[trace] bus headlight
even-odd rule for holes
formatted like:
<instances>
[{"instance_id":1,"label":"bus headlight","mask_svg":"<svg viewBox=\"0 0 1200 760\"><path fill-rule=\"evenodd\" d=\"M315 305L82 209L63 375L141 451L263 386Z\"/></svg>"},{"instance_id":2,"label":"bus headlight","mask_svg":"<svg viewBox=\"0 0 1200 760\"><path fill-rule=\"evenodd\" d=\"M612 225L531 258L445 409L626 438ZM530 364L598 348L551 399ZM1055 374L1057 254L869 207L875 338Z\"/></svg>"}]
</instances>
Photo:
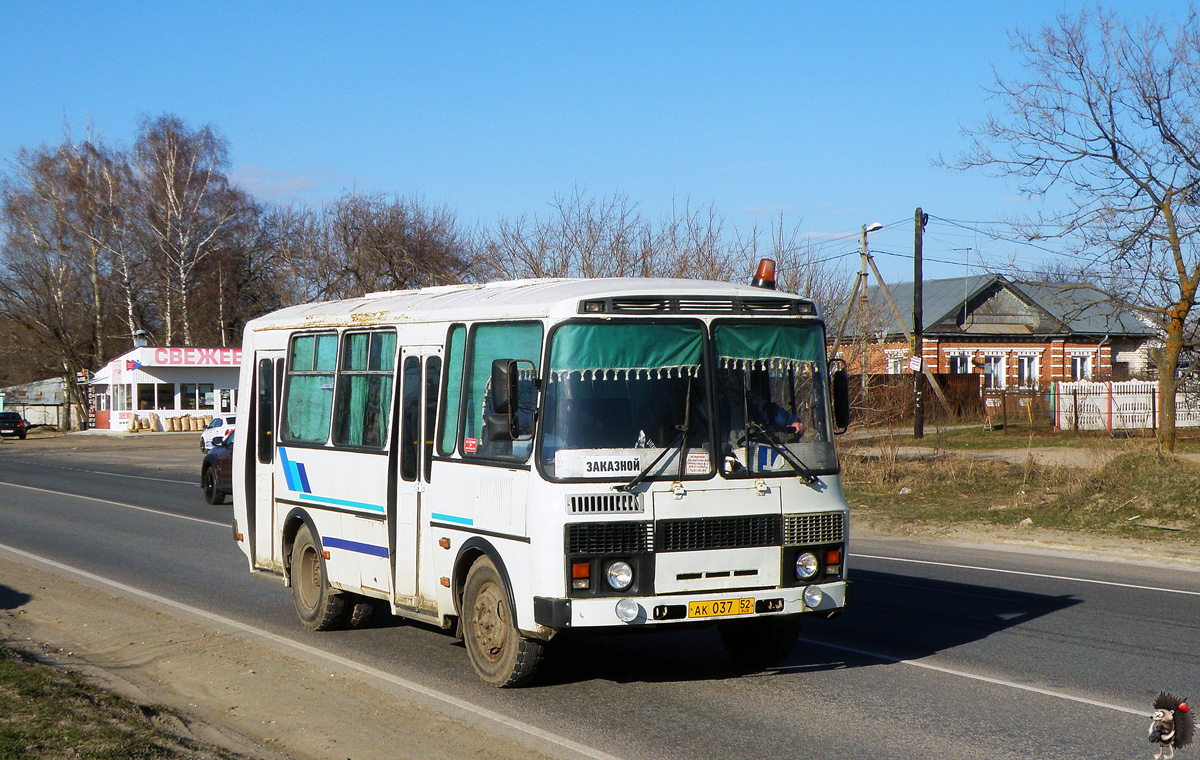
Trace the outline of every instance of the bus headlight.
<instances>
[{"instance_id":1,"label":"bus headlight","mask_svg":"<svg viewBox=\"0 0 1200 760\"><path fill-rule=\"evenodd\" d=\"M630 623L637 619L641 611L640 605L631 598L622 598L615 604L615 613L619 620L625 623Z\"/></svg>"},{"instance_id":2,"label":"bus headlight","mask_svg":"<svg viewBox=\"0 0 1200 760\"><path fill-rule=\"evenodd\" d=\"M804 552L797 557L795 565L795 570L797 578L803 580L807 580L812 578L816 575L819 568L819 564L815 555L810 552Z\"/></svg>"},{"instance_id":3,"label":"bus headlight","mask_svg":"<svg viewBox=\"0 0 1200 760\"><path fill-rule=\"evenodd\" d=\"M627 589L631 586L633 579L633 570L629 563L619 560L613 562L608 565L605 574L608 585L614 590L619 591L623 591Z\"/></svg>"},{"instance_id":4,"label":"bus headlight","mask_svg":"<svg viewBox=\"0 0 1200 760\"><path fill-rule=\"evenodd\" d=\"M803 601L806 607L813 609L817 608L824 599L824 595L820 588L814 586L810 586L805 589L803 593Z\"/></svg>"}]
</instances>

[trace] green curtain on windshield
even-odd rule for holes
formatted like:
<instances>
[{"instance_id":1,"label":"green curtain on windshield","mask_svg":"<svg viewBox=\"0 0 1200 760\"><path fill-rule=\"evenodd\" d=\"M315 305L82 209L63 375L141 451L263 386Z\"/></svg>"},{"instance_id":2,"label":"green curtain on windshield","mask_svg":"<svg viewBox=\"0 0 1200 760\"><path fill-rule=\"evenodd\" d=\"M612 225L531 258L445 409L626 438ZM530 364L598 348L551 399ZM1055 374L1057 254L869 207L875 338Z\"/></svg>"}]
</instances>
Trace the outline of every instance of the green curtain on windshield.
<instances>
[{"instance_id":1,"label":"green curtain on windshield","mask_svg":"<svg viewBox=\"0 0 1200 760\"><path fill-rule=\"evenodd\" d=\"M565 324L555 332L550 362L551 378L561 380L571 373L579 373L582 377L622 379L629 377L694 376L701 362L703 351L703 335L699 325L657 324Z\"/></svg>"},{"instance_id":2,"label":"green curtain on windshield","mask_svg":"<svg viewBox=\"0 0 1200 760\"><path fill-rule=\"evenodd\" d=\"M781 367L787 364L820 362L824 351L822 330L815 326L788 326L777 324L763 323L759 324L719 325L714 328L714 338L720 366L742 368L762 368Z\"/></svg>"}]
</instances>

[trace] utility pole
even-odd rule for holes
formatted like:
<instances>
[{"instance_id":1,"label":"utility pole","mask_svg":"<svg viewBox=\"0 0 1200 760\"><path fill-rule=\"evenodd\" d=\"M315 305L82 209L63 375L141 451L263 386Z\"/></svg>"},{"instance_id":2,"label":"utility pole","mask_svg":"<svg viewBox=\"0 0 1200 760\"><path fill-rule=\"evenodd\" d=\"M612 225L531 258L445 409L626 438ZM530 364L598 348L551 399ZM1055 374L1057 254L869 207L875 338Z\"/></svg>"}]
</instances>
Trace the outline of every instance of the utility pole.
<instances>
[{"instance_id":1,"label":"utility pole","mask_svg":"<svg viewBox=\"0 0 1200 760\"><path fill-rule=\"evenodd\" d=\"M867 317L869 309L869 302L866 284L866 275L868 256L868 248L867 241L868 227L863 224L861 236L861 246L860 255L862 262L861 270L862 274L863 286L860 292L859 315L859 327L862 395L864 403L868 397L869 383L868 376L869 364L867 352L868 347L867 324Z\"/></svg>"},{"instance_id":2,"label":"utility pole","mask_svg":"<svg viewBox=\"0 0 1200 760\"><path fill-rule=\"evenodd\" d=\"M867 301L867 289L868 269L873 275L905 338L912 344L913 337L908 328L908 322L899 309L878 270L866 244L867 233L881 229L882 225L877 222L869 226L864 226L861 240L860 253L862 265L842 318L839 324L835 341L829 356L830 362L836 357L843 338L846 325L856 300L861 296L863 303ZM923 370L935 395L948 415L951 413L950 406L936 378L928 367L924 365ZM863 385L865 391L867 387L866 374L866 365L864 360ZM860 333L865 335L865 325L860 328ZM866 345L864 341L863 349L865 354Z\"/></svg>"},{"instance_id":3,"label":"utility pole","mask_svg":"<svg viewBox=\"0 0 1200 760\"><path fill-rule=\"evenodd\" d=\"M914 217L914 291L913 318L914 354L920 364L914 374L914 439L923 439L924 417L923 391L924 379L923 340L923 273L922 269L923 243L923 230L929 218L917 206Z\"/></svg>"}]
</instances>

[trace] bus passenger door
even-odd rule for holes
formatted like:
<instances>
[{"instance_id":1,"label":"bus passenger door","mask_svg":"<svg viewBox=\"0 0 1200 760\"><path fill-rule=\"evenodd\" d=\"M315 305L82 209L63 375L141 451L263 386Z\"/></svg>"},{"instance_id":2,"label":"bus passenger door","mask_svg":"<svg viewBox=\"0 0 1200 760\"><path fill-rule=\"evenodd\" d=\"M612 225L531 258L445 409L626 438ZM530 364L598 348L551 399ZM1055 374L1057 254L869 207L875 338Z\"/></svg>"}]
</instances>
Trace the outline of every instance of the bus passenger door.
<instances>
[{"instance_id":1,"label":"bus passenger door","mask_svg":"<svg viewBox=\"0 0 1200 760\"><path fill-rule=\"evenodd\" d=\"M285 352L281 350L255 351L254 414L247 420L253 425L246 433L254 436L253 445L254 490L252 503L248 507L255 566L282 569L282 558L274 556L275 539L274 462L276 455L276 435Z\"/></svg>"},{"instance_id":2,"label":"bus passenger door","mask_svg":"<svg viewBox=\"0 0 1200 760\"><path fill-rule=\"evenodd\" d=\"M396 517L393 523L395 534L395 600L397 604L423 609L433 608L433 600L420 600L418 580L423 559L428 559L429 532L422 528L428 524L428 508L422 502L429 480L433 442L435 432L442 360L440 347L405 347L401 352L400 375L400 395L396 468Z\"/></svg>"}]
</instances>

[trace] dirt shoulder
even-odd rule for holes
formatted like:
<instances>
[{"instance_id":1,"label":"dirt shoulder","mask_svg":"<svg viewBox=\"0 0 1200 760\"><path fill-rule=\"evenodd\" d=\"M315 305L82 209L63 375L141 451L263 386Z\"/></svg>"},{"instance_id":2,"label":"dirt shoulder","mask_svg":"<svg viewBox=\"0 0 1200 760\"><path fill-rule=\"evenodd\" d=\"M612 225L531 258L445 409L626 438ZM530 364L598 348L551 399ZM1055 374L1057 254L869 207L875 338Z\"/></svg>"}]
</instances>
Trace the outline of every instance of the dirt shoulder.
<instances>
[{"instance_id":1,"label":"dirt shoulder","mask_svg":"<svg viewBox=\"0 0 1200 760\"><path fill-rule=\"evenodd\" d=\"M0 639L9 647L50 665L80 673L96 684L142 705L162 705L184 719L166 727L186 738L254 758L312 760L359 758L545 758L565 756L553 747L484 718L442 705L420 694L387 685L363 673L315 658L307 660L265 642L149 604L141 603L0 553Z\"/></svg>"}]
</instances>

